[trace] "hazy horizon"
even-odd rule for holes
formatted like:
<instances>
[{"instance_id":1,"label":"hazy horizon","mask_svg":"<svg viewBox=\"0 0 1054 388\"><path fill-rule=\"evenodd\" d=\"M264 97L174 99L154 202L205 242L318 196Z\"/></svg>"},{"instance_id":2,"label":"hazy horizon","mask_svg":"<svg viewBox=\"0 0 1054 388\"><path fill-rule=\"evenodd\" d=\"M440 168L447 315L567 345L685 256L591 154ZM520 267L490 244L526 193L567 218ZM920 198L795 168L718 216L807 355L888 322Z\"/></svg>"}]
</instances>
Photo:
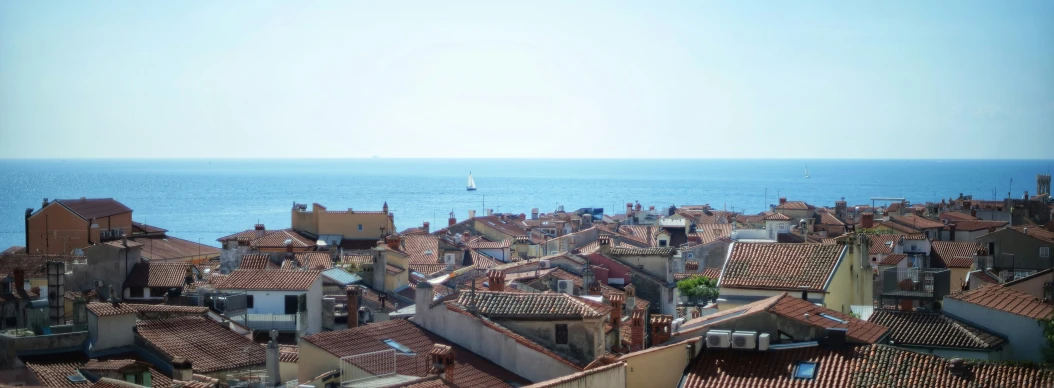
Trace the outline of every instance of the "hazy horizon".
<instances>
[{"instance_id":1,"label":"hazy horizon","mask_svg":"<svg viewBox=\"0 0 1054 388\"><path fill-rule=\"evenodd\" d=\"M72 2L0 2L0 159L362 159L554 159L1048 160L1054 133L1054 1L898 1L867 3L819 2L626 2L612 1L501 3L477 1L425 2L214 2L142 3Z\"/></svg>"}]
</instances>

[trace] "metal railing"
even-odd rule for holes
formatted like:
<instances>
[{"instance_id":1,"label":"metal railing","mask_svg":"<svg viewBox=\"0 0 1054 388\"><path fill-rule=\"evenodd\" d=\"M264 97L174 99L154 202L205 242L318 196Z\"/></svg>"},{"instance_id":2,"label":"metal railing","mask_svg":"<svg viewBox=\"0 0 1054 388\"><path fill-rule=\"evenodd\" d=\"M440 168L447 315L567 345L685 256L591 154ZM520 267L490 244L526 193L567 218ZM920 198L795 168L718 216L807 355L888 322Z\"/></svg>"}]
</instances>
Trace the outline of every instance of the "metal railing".
<instances>
[{"instance_id":1,"label":"metal railing","mask_svg":"<svg viewBox=\"0 0 1054 388\"><path fill-rule=\"evenodd\" d=\"M229 316L229 319L233 321L255 330L266 330L293 331L297 330L298 314L243 314L241 315Z\"/></svg>"}]
</instances>

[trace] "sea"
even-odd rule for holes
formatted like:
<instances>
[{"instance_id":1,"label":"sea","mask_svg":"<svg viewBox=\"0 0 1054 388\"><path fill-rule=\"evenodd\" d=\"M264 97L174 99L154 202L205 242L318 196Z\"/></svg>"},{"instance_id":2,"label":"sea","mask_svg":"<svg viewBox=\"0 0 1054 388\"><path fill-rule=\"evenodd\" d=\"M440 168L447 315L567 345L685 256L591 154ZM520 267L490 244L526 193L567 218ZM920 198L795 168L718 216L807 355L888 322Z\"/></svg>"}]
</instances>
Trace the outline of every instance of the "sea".
<instances>
[{"instance_id":1,"label":"sea","mask_svg":"<svg viewBox=\"0 0 1054 388\"><path fill-rule=\"evenodd\" d=\"M851 205L873 204L872 197L902 197L916 204L969 194L981 199L999 199L1036 192L1036 174L1049 174L1054 160L880 160L624 159L369 159L240 159L146 160L140 159L0 160L0 249L25 243L24 216L26 208L40 209L43 199L101 198L112 197L133 209L134 220L167 229L172 236L217 246L216 238L263 224L269 229L289 228L292 203L319 203L334 211L350 209L379 211L387 201L398 231L430 222L434 230L444 226L451 211L459 221L468 216L468 210L525 213L536 207L544 213L558 209L603 208L607 214L622 213L628 201L656 207L709 204L712 208L757 213L778 202L779 196L829 207L841 197ZM478 189L466 191L467 177L471 171Z\"/></svg>"}]
</instances>

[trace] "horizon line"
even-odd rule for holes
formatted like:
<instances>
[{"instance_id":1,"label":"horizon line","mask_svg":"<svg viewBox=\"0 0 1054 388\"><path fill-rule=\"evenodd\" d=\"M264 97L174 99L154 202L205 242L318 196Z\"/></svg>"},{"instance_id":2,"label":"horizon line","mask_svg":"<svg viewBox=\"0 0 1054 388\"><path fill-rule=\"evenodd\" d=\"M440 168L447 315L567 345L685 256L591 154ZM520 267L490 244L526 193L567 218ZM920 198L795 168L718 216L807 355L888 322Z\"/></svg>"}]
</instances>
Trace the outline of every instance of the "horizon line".
<instances>
[{"instance_id":1,"label":"horizon line","mask_svg":"<svg viewBox=\"0 0 1054 388\"><path fill-rule=\"evenodd\" d=\"M938 157L892 158L855 158L821 157L815 158L797 157L775 158L739 157L701 157L697 158L687 157L558 157L554 158L546 157L384 157L378 156L366 157L279 157L217 157L213 158L199 157L32 157L24 158L0 157L0 161L60 161L71 160L75 161L110 160L198 161L210 161L214 160L225 161L252 160L285 160L289 161L298 160L745 160L804 160L830 161L847 160L874 161L1024 161L1050 161L1054 162L1054 158L974 158L954 157L942 158Z\"/></svg>"}]
</instances>

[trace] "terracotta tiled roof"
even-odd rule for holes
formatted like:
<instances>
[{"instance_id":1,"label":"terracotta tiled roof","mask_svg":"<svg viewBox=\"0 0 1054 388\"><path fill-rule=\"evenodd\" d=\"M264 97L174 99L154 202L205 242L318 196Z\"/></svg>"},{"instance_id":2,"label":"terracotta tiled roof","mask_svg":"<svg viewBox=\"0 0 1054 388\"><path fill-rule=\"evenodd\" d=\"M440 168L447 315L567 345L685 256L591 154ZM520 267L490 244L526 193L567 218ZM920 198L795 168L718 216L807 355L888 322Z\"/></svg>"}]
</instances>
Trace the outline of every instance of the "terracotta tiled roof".
<instances>
[{"instance_id":1,"label":"terracotta tiled roof","mask_svg":"<svg viewBox=\"0 0 1054 388\"><path fill-rule=\"evenodd\" d=\"M146 234L157 234L164 235L168 230L166 229L150 225L134 221L132 223L133 231L133 235Z\"/></svg>"},{"instance_id":2,"label":"terracotta tiled roof","mask_svg":"<svg viewBox=\"0 0 1054 388\"><path fill-rule=\"evenodd\" d=\"M703 276L711 279L718 280L721 274L721 268L709 267L710 268L705 268L700 272L692 272L674 273L674 279L679 281L688 278L695 276Z\"/></svg>"},{"instance_id":3,"label":"terracotta tiled roof","mask_svg":"<svg viewBox=\"0 0 1054 388\"><path fill-rule=\"evenodd\" d=\"M921 230L921 229L944 228L944 223L935 221L915 215L907 215L903 216L891 216L889 221L902 225Z\"/></svg>"},{"instance_id":4,"label":"terracotta tiled roof","mask_svg":"<svg viewBox=\"0 0 1054 388\"><path fill-rule=\"evenodd\" d=\"M294 248L301 248L314 247L316 242L300 234L292 229L272 230L260 230L250 229L216 239L220 242L242 239L246 239L250 241L250 245L255 247L276 248L285 248L285 241L289 241Z\"/></svg>"},{"instance_id":5,"label":"terracotta tiled roof","mask_svg":"<svg viewBox=\"0 0 1054 388\"><path fill-rule=\"evenodd\" d=\"M617 247L609 249L612 255L629 256L671 256L675 253L675 249L671 247L634 248L626 248Z\"/></svg>"},{"instance_id":6,"label":"terracotta tiled roof","mask_svg":"<svg viewBox=\"0 0 1054 388\"><path fill-rule=\"evenodd\" d=\"M102 361L93 359L81 366L80 369L92 371L116 371L134 365L137 361L133 359L118 359Z\"/></svg>"},{"instance_id":7,"label":"terracotta tiled roof","mask_svg":"<svg viewBox=\"0 0 1054 388\"><path fill-rule=\"evenodd\" d=\"M975 242L931 241L931 247L932 257L937 260L937 265L939 266L954 268L966 268L973 265L973 256L979 252L982 248L981 244ZM956 258L969 258L969 265L961 266L965 262ZM956 266L952 267L951 263L955 261Z\"/></svg>"},{"instance_id":8,"label":"terracotta tiled roof","mask_svg":"<svg viewBox=\"0 0 1054 388\"><path fill-rule=\"evenodd\" d=\"M187 306L155 304L132 304L130 305L139 312L167 312L172 313L195 314L203 315L209 311L208 307Z\"/></svg>"},{"instance_id":9,"label":"terracotta tiled roof","mask_svg":"<svg viewBox=\"0 0 1054 388\"><path fill-rule=\"evenodd\" d=\"M940 214L939 217L941 220L946 219L953 222L958 221L979 220L981 219L969 214L955 211L948 211Z\"/></svg>"},{"instance_id":10,"label":"terracotta tiled roof","mask_svg":"<svg viewBox=\"0 0 1054 388\"><path fill-rule=\"evenodd\" d=\"M975 262L973 257L956 256L950 260L945 263L948 268L972 268Z\"/></svg>"},{"instance_id":11,"label":"terracotta tiled roof","mask_svg":"<svg viewBox=\"0 0 1054 388\"><path fill-rule=\"evenodd\" d=\"M82 198L80 199L60 199L54 201L69 209L74 213L83 219L88 220L130 212L133 210L111 198L92 198L90 199Z\"/></svg>"},{"instance_id":12,"label":"terracotta tiled roof","mask_svg":"<svg viewBox=\"0 0 1054 388\"><path fill-rule=\"evenodd\" d=\"M170 288L182 288L186 283L186 278L188 270L192 271L193 264L188 262L160 263L142 262L134 265L125 282L124 287L147 287Z\"/></svg>"},{"instance_id":13,"label":"terracotta tiled roof","mask_svg":"<svg viewBox=\"0 0 1054 388\"><path fill-rule=\"evenodd\" d=\"M0 255L17 254L22 253L26 253L25 251L25 247L16 245L8 248L0 252Z\"/></svg>"},{"instance_id":14,"label":"terracotta tiled roof","mask_svg":"<svg viewBox=\"0 0 1054 388\"><path fill-rule=\"evenodd\" d=\"M209 373L255 365L265 364L265 349L244 336L239 335L204 317L179 317L170 319L142 320L137 322L138 334L171 359L177 357L183 357L192 361L194 372Z\"/></svg>"},{"instance_id":15,"label":"terracotta tiled roof","mask_svg":"<svg viewBox=\"0 0 1054 388\"><path fill-rule=\"evenodd\" d=\"M278 267L271 262L268 254L244 254L242 257L239 267L241 269L257 270L270 269L277 269Z\"/></svg>"},{"instance_id":16,"label":"terracotta tiled roof","mask_svg":"<svg viewBox=\"0 0 1054 388\"><path fill-rule=\"evenodd\" d=\"M890 254L878 263L881 265L898 265L902 261L908 257L904 254Z\"/></svg>"},{"instance_id":17,"label":"terracotta tiled roof","mask_svg":"<svg viewBox=\"0 0 1054 388\"><path fill-rule=\"evenodd\" d=\"M795 210L811 210L816 208L812 205L810 205L803 201L788 201L784 203L777 206L776 209Z\"/></svg>"},{"instance_id":18,"label":"terracotta tiled roof","mask_svg":"<svg viewBox=\"0 0 1054 388\"><path fill-rule=\"evenodd\" d=\"M323 270L333 268L333 260L328 252L302 252L294 254L294 258L297 262L298 266L303 269L318 270Z\"/></svg>"},{"instance_id":19,"label":"terracotta tiled roof","mask_svg":"<svg viewBox=\"0 0 1054 388\"><path fill-rule=\"evenodd\" d=\"M1054 232L1044 229L1040 226L1016 226L1009 228L1020 233L1025 234L1029 236L1050 244L1054 244Z\"/></svg>"},{"instance_id":20,"label":"terracotta tiled roof","mask_svg":"<svg viewBox=\"0 0 1054 388\"><path fill-rule=\"evenodd\" d=\"M74 260L83 260L86 256L62 255L37 255L15 254L0 255L0 275L9 275L13 274L14 270L19 268L25 270L25 279L45 279L47 276L47 261L60 261L67 264L67 271L69 268L69 264Z\"/></svg>"},{"instance_id":21,"label":"terracotta tiled roof","mask_svg":"<svg viewBox=\"0 0 1054 388\"><path fill-rule=\"evenodd\" d=\"M439 236L433 235L410 235L404 237L402 241L403 249L407 254L409 263L412 267L417 264L442 264L443 260L439 248Z\"/></svg>"},{"instance_id":22,"label":"terracotta tiled roof","mask_svg":"<svg viewBox=\"0 0 1054 388\"><path fill-rule=\"evenodd\" d=\"M518 293L496 292L478 292L472 293L462 292L456 303L466 308L473 305L478 309L479 314L490 317L500 318L509 317L540 317L555 316L594 317L601 316L605 313L600 306L596 306L581 299L562 293Z\"/></svg>"},{"instance_id":23,"label":"terracotta tiled roof","mask_svg":"<svg viewBox=\"0 0 1054 388\"><path fill-rule=\"evenodd\" d=\"M126 381L109 378L103 378L98 379L98 381L91 385L91 388L140 388L143 386Z\"/></svg>"},{"instance_id":24,"label":"terracotta tiled roof","mask_svg":"<svg viewBox=\"0 0 1054 388\"><path fill-rule=\"evenodd\" d=\"M217 256L221 253L218 248L174 237L168 236L164 238L157 238L139 237L130 240L141 245L141 253L143 257L153 260L162 260L185 259L194 257L199 255L204 256Z\"/></svg>"},{"instance_id":25,"label":"terracotta tiled roof","mask_svg":"<svg viewBox=\"0 0 1054 388\"><path fill-rule=\"evenodd\" d=\"M985 230L993 228L999 229L1007 225L1007 221L976 220L958 220L951 222L948 227L947 225L944 230L950 230L950 225L954 224L957 231L974 231Z\"/></svg>"},{"instance_id":26,"label":"terracotta tiled roof","mask_svg":"<svg viewBox=\"0 0 1054 388\"><path fill-rule=\"evenodd\" d=\"M922 354L885 345L874 345L833 350L818 346L762 352L727 350L705 350L692 361L684 378L683 388L717 387L739 388L756 387L800 387L804 386L827 387L966 387L988 386L997 387L1036 387L1054 385L1054 372L1048 369L1010 366L969 360L969 371L961 376L954 375L948 368L948 359L926 354ZM799 362L812 362L816 365L814 378L810 380L795 379L794 373Z\"/></svg>"},{"instance_id":27,"label":"terracotta tiled roof","mask_svg":"<svg viewBox=\"0 0 1054 388\"><path fill-rule=\"evenodd\" d=\"M900 242L903 237L902 235L892 234L874 234L868 236L870 243L869 254L873 255L882 254L891 254Z\"/></svg>"},{"instance_id":28,"label":"terracotta tiled roof","mask_svg":"<svg viewBox=\"0 0 1054 388\"><path fill-rule=\"evenodd\" d=\"M826 225L845 226L845 222L841 221L833 214L829 212L821 212L820 215L820 220L819 224Z\"/></svg>"},{"instance_id":29,"label":"terracotta tiled roof","mask_svg":"<svg viewBox=\"0 0 1054 388\"><path fill-rule=\"evenodd\" d=\"M1004 344L1005 340L982 329L937 313L910 312L876 309L869 318L870 322L889 327L891 331L890 339L897 345L906 346L941 347L976 349L995 349L1000 347Z\"/></svg>"},{"instance_id":30,"label":"terracotta tiled roof","mask_svg":"<svg viewBox=\"0 0 1054 388\"><path fill-rule=\"evenodd\" d=\"M523 223L515 222L507 222L503 221L497 216L487 216L483 217L476 217L474 220L490 227L495 230L512 238L519 236L526 236L527 234L526 229L520 226Z\"/></svg>"},{"instance_id":31,"label":"terracotta tiled roof","mask_svg":"<svg viewBox=\"0 0 1054 388\"><path fill-rule=\"evenodd\" d=\"M827 280L836 269L844 247L840 245L761 243L741 243L734 243L721 277L720 287L777 289L788 290L800 290L803 285L812 291L823 291Z\"/></svg>"},{"instance_id":32,"label":"terracotta tiled roof","mask_svg":"<svg viewBox=\"0 0 1054 388\"><path fill-rule=\"evenodd\" d=\"M847 328L847 338L859 343L870 344L875 343L885 336L889 330L886 326L852 317L834 310L825 308L804 300L785 294L767 310L784 318L795 320L801 323L824 328ZM824 315L836 318L842 322L822 316Z\"/></svg>"},{"instance_id":33,"label":"terracotta tiled roof","mask_svg":"<svg viewBox=\"0 0 1054 388\"><path fill-rule=\"evenodd\" d=\"M970 271L967 275L967 280L975 278L986 283L991 284L1000 284L1003 282L991 274L984 270L976 270Z\"/></svg>"},{"instance_id":34,"label":"terracotta tiled roof","mask_svg":"<svg viewBox=\"0 0 1054 388\"><path fill-rule=\"evenodd\" d=\"M999 285L989 285L976 290L952 294L945 297L981 306L1034 319L1042 319L1050 317L1054 310L1054 306L1032 295Z\"/></svg>"},{"instance_id":35,"label":"terracotta tiled roof","mask_svg":"<svg viewBox=\"0 0 1054 388\"><path fill-rule=\"evenodd\" d=\"M86 306L87 310L99 317L132 314L138 313L138 311L133 304L121 303L115 305L108 302L98 302L96 303L88 303Z\"/></svg>"},{"instance_id":36,"label":"terracotta tiled roof","mask_svg":"<svg viewBox=\"0 0 1054 388\"><path fill-rule=\"evenodd\" d=\"M696 234L699 239L699 244L704 245L711 243L720 239L731 241L730 239L732 228L732 224L703 224L705 225L698 225Z\"/></svg>"},{"instance_id":37,"label":"terracotta tiled roof","mask_svg":"<svg viewBox=\"0 0 1054 388\"><path fill-rule=\"evenodd\" d=\"M781 213L772 213L768 215L766 215L763 219L763 220L768 221L787 221L792 219L788 216Z\"/></svg>"},{"instance_id":38,"label":"terracotta tiled roof","mask_svg":"<svg viewBox=\"0 0 1054 388\"><path fill-rule=\"evenodd\" d=\"M264 270L238 269L230 273L225 280L214 286L218 289L261 290L282 290L299 291L309 289L322 272L310 270Z\"/></svg>"},{"instance_id":39,"label":"terracotta tiled roof","mask_svg":"<svg viewBox=\"0 0 1054 388\"><path fill-rule=\"evenodd\" d=\"M382 341L392 340L412 350L415 354L396 358L396 373L411 376L426 376L431 363L429 352L437 344L449 345L454 349L455 364L453 380L461 387L509 387L508 381L524 385L527 381L503 368L406 320L399 319L387 321L345 330L325 332L303 337L302 340L338 357L343 357L393 349Z\"/></svg>"},{"instance_id":40,"label":"terracotta tiled roof","mask_svg":"<svg viewBox=\"0 0 1054 388\"><path fill-rule=\"evenodd\" d=\"M26 362L26 367L35 375L41 386L48 387L89 387L91 382L72 383L66 376L76 375L80 376L78 369L81 363L77 362L48 363Z\"/></svg>"}]
</instances>

